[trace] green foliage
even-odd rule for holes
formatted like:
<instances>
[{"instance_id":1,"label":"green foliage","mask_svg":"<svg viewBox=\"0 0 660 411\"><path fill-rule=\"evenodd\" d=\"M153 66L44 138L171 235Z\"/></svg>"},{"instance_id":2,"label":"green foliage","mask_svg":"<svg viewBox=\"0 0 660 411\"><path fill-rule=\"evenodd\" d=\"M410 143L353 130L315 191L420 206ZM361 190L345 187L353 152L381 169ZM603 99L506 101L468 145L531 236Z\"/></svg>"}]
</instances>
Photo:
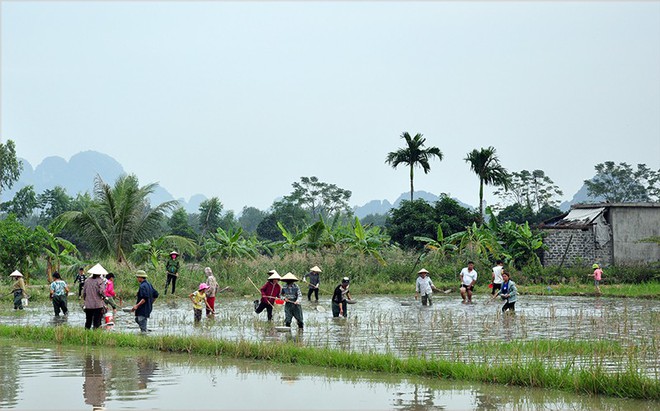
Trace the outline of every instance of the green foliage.
<instances>
[{"instance_id":1,"label":"green foliage","mask_svg":"<svg viewBox=\"0 0 660 411\"><path fill-rule=\"evenodd\" d=\"M217 197L213 197L213 198L202 201L199 207L199 224L202 237L206 237L208 233L213 233L220 227L221 221L220 217L224 206Z\"/></svg>"},{"instance_id":2,"label":"green foliage","mask_svg":"<svg viewBox=\"0 0 660 411\"><path fill-rule=\"evenodd\" d=\"M311 221L318 218L327 219L332 218L336 215L343 213L347 214L351 214L351 209L348 203L352 194L350 190L341 189L334 184L320 182L316 176L311 177L301 177L300 182L295 182L292 184L294 191L289 195L285 197L283 201L294 204L304 209L309 214Z\"/></svg>"},{"instance_id":3,"label":"green foliage","mask_svg":"<svg viewBox=\"0 0 660 411\"><path fill-rule=\"evenodd\" d=\"M21 172L23 168L23 164L17 158L15 148L15 142L8 139L6 144L0 142L0 194L5 190L11 188L16 181L18 181Z\"/></svg>"},{"instance_id":4,"label":"green foliage","mask_svg":"<svg viewBox=\"0 0 660 411\"><path fill-rule=\"evenodd\" d=\"M437 253L443 260L448 257L450 253L457 250L457 246L446 241L442 228L442 224L438 224L437 229L436 237L434 240L433 238L416 236L413 238L417 241L420 241L426 244L424 247L428 251Z\"/></svg>"},{"instance_id":5,"label":"green foliage","mask_svg":"<svg viewBox=\"0 0 660 411\"><path fill-rule=\"evenodd\" d=\"M590 196L603 198L607 202L615 203L620 202L635 202L660 201L660 170L653 170L649 168L644 164L638 164L636 170L633 170L632 166L624 162L617 164L611 161L595 165L595 169L597 173L592 179L584 181Z\"/></svg>"},{"instance_id":6,"label":"green foliage","mask_svg":"<svg viewBox=\"0 0 660 411\"><path fill-rule=\"evenodd\" d=\"M386 226L387 218L387 214L381 214L375 213L377 214L369 214L364 217L360 220L363 225L368 225L384 227Z\"/></svg>"},{"instance_id":7,"label":"green foliage","mask_svg":"<svg viewBox=\"0 0 660 411\"><path fill-rule=\"evenodd\" d=\"M52 272L60 270L62 263L69 266L78 265L79 261L79 252L76 246L71 242L57 235L63 229L63 223L58 224L53 224L49 227L50 231L40 226L36 227L35 232L42 240L42 250L46 257L47 267L47 272L49 283L52 279L51 276Z\"/></svg>"},{"instance_id":8,"label":"green foliage","mask_svg":"<svg viewBox=\"0 0 660 411\"><path fill-rule=\"evenodd\" d=\"M545 173L544 171L538 169L531 172L527 170L511 173L508 189L499 189L494 192L505 203L509 203L512 205L517 205L524 209L528 209L535 213L539 212L544 206L558 207L560 201L559 197L564 194Z\"/></svg>"},{"instance_id":9,"label":"green foliage","mask_svg":"<svg viewBox=\"0 0 660 411\"><path fill-rule=\"evenodd\" d=\"M455 200L451 198L446 194L442 194L438 200L434 203L435 220L441 224L445 235L450 235L464 230L468 226L475 222L478 222L480 218L478 214L462 206Z\"/></svg>"},{"instance_id":10,"label":"green foliage","mask_svg":"<svg viewBox=\"0 0 660 411\"><path fill-rule=\"evenodd\" d=\"M67 211L73 210L73 199L69 196L64 188L60 186L56 186L52 189L48 189L37 196L38 206L41 210L39 222L42 226L47 226L57 217Z\"/></svg>"},{"instance_id":11,"label":"green foliage","mask_svg":"<svg viewBox=\"0 0 660 411\"><path fill-rule=\"evenodd\" d=\"M301 207L291 202L282 200L274 202L271 208L273 210L257 225L257 233L260 239L271 241L280 241L284 239L278 225L279 222L289 231L298 232L302 231L306 225L308 220L308 213Z\"/></svg>"},{"instance_id":12,"label":"green foliage","mask_svg":"<svg viewBox=\"0 0 660 411\"><path fill-rule=\"evenodd\" d=\"M498 256L503 253L503 249L497 238L496 232L485 226L474 223L467 227L465 231L453 234L446 239L447 242L455 245L460 254L469 260L475 260L487 261L494 256Z\"/></svg>"},{"instance_id":13,"label":"green foliage","mask_svg":"<svg viewBox=\"0 0 660 411\"><path fill-rule=\"evenodd\" d=\"M266 217L267 213L258 209L254 207L249 207L245 206L242 210L241 215L238 220L238 222L243 229L245 231L249 233L255 233L259 224Z\"/></svg>"},{"instance_id":14,"label":"green foliage","mask_svg":"<svg viewBox=\"0 0 660 411\"><path fill-rule=\"evenodd\" d=\"M176 207L177 201L170 201L162 203L153 208L149 206L148 197L154 190L156 185L152 184L140 187L136 175L120 176L112 187L107 184L97 175L95 182L94 201L81 211L70 211L63 214L59 217L66 225L76 232L96 251L102 256L112 256L119 262L125 262L127 254L133 250L133 245L147 240L158 230L166 212Z\"/></svg>"},{"instance_id":15,"label":"green foliage","mask_svg":"<svg viewBox=\"0 0 660 411\"><path fill-rule=\"evenodd\" d=\"M432 206L422 199L412 201L402 201L399 208L390 210L386 225L387 230L393 242L405 248L420 248L420 243L414 239L415 236L432 237L437 233L437 226L438 222L436 218L435 211Z\"/></svg>"},{"instance_id":16,"label":"green foliage","mask_svg":"<svg viewBox=\"0 0 660 411\"><path fill-rule=\"evenodd\" d=\"M220 259L232 261L241 258L254 258L259 252L259 243L254 239L247 239L242 237L243 231L241 227L234 231L226 231L218 226L215 233L211 234L205 241L203 246L204 254L206 259Z\"/></svg>"},{"instance_id":17,"label":"green foliage","mask_svg":"<svg viewBox=\"0 0 660 411\"><path fill-rule=\"evenodd\" d=\"M496 149L492 146L487 148L475 149L466 155L465 161L470 164L470 168L479 177L479 214L483 219L483 185L501 186L507 191L510 181L510 177L508 172L500 163L496 153Z\"/></svg>"},{"instance_id":18,"label":"green foliage","mask_svg":"<svg viewBox=\"0 0 660 411\"><path fill-rule=\"evenodd\" d=\"M362 225L357 217L355 217L353 228L353 236L345 238L342 243L348 246L347 251L356 251L361 254L365 255L369 255L375 258L381 265L386 265L386 263L380 252L383 248L387 246L389 239L386 235L382 234L380 227L372 227L366 230Z\"/></svg>"},{"instance_id":19,"label":"green foliage","mask_svg":"<svg viewBox=\"0 0 660 411\"><path fill-rule=\"evenodd\" d=\"M19 222L13 214L9 214L4 220L0 220L0 267L3 273L8 274L18 269L28 278L29 269L37 265L37 260L42 250L42 245L44 241L41 230L38 232L28 228Z\"/></svg>"},{"instance_id":20,"label":"green foliage","mask_svg":"<svg viewBox=\"0 0 660 411\"><path fill-rule=\"evenodd\" d=\"M170 230L171 235L194 239L196 236L194 229L190 226L188 215L183 207L178 207L172 214L168 221L168 225Z\"/></svg>"},{"instance_id":21,"label":"green foliage","mask_svg":"<svg viewBox=\"0 0 660 411\"><path fill-rule=\"evenodd\" d=\"M430 173L430 160L436 157L440 162L443 158L443 154L439 148L435 147L423 148L426 141L423 135L418 133L412 138L408 132L403 132L400 137L406 141L406 146L395 151L388 153L385 162L396 169L399 165L403 164L408 166L410 171L410 189L411 194L410 201L413 201L414 186L413 182L414 178L414 167L421 167L425 174Z\"/></svg>"},{"instance_id":22,"label":"green foliage","mask_svg":"<svg viewBox=\"0 0 660 411\"><path fill-rule=\"evenodd\" d=\"M175 235L166 235L138 244L134 244L131 256L132 261L139 265L149 262L154 269L158 269L161 261L165 260L169 257L169 253L172 249L176 249L182 254L191 255L195 255L198 247L194 241L186 237Z\"/></svg>"},{"instance_id":23,"label":"green foliage","mask_svg":"<svg viewBox=\"0 0 660 411\"><path fill-rule=\"evenodd\" d=\"M38 203L36 194L32 185L27 186L22 188L16 193L11 201L0 204L0 210L14 214L18 219L23 220L32 215L34 209L37 207Z\"/></svg>"}]
</instances>

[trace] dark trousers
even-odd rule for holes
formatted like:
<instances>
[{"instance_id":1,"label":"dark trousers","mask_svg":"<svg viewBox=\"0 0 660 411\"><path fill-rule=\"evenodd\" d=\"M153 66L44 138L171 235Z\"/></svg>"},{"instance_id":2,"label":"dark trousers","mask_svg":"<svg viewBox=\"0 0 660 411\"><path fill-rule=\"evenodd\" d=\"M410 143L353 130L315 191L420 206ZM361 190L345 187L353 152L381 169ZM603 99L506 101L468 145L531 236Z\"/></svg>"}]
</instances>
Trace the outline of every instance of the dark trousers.
<instances>
[{"instance_id":1,"label":"dark trousers","mask_svg":"<svg viewBox=\"0 0 660 411\"><path fill-rule=\"evenodd\" d=\"M86 316L85 327L87 329L93 328L95 329L100 328L103 315L103 308L98 308L92 309L86 308L85 311Z\"/></svg>"},{"instance_id":2,"label":"dark trousers","mask_svg":"<svg viewBox=\"0 0 660 411\"><path fill-rule=\"evenodd\" d=\"M515 311L515 302L506 302L502 308L502 312L504 312L508 310Z\"/></svg>"},{"instance_id":3,"label":"dark trousers","mask_svg":"<svg viewBox=\"0 0 660 411\"><path fill-rule=\"evenodd\" d=\"M342 316L346 317L347 315L347 302L343 301L339 304L333 301L332 304L332 309L333 317L339 317L340 313L340 305L341 303L341 308L343 312Z\"/></svg>"},{"instance_id":4,"label":"dark trousers","mask_svg":"<svg viewBox=\"0 0 660 411\"><path fill-rule=\"evenodd\" d=\"M295 304L290 302L286 302L284 307L285 315L285 326L291 326L292 318L295 318L298 324L298 327L302 329L303 327L303 317L302 308L299 304Z\"/></svg>"},{"instance_id":5,"label":"dark trousers","mask_svg":"<svg viewBox=\"0 0 660 411\"><path fill-rule=\"evenodd\" d=\"M14 309L18 309L22 310L24 308L22 302L22 298L23 294L22 290L15 290L13 291L14 303Z\"/></svg>"},{"instance_id":6,"label":"dark trousers","mask_svg":"<svg viewBox=\"0 0 660 411\"><path fill-rule=\"evenodd\" d=\"M271 321L272 319L273 306L270 303L261 301L257 308L255 309L255 313L260 314L265 308L267 312L267 317L268 321Z\"/></svg>"},{"instance_id":7,"label":"dark trousers","mask_svg":"<svg viewBox=\"0 0 660 411\"><path fill-rule=\"evenodd\" d=\"M164 293L167 294L168 287L170 283L172 284L171 293L174 294L176 285L177 276L168 273L167 276L166 284Z\"/></svg>"},{"instance_id":8,"label":"dark trousers","mask_svg":"<svg viewBox=\"0 0 660 411\"><path fill-rule=\"evenodd\" d=\"M501 282L500 284L492 283L493 287L492 288L491 294L494 295L495 295L496 292L501 289Z\"/></svg>"},{"instance_id":9,"label":"dark trousers","mask_svg":"<svg viewBox=\"0 0 660 411\"><path fill-rule=\"evenodd\" d=\"M202 309L198 309L194 308L194 321L195 323L199 323L201 321L202 315Z\"/></svg>"},{"instance_id":10,"label":"dark trousers","mask_svg":"<svg viewBox=\"0 0 660 411\"><path fill-rule=\"evenodd\" d=\"M80 283L79 284L79 291L78 295L79 299L81 297L84 284L82 282Z\"/></svg>"},{"instance_id":11,"label":"dark trousers","mask_svg":"<svg viewBox=\"0 0 660 411\"><path fill-rule=\"evenodd\" d=\"M67 315L68 311L67 302L67 296L65 295L54 295L52 301L55 316L59 316L61 310L64 315Z\"/></svg>"},{"instance_id":12,"label":"dark trousers","mask_svg":"<svg viewBox=\"0 0 660 411\"><path fill-rule=\"evenodd\" d=\"M318 295L319 291L318 288L309 288L307 296L309 302L310 300L311 302L311 295L314 294L315 296L315 300L318 301Z\"/></svg>"},{"instance_id":13,"label":"dark trousers","mask_svg":"<svg viewBox=\"0 0 660 411\"><path fill-rule=\"evenodd\" d=\"M425 294L421 296L421 302L423 306L431 306L432 304L432 299L430 294Z\"/></svg>"}]
</instances>

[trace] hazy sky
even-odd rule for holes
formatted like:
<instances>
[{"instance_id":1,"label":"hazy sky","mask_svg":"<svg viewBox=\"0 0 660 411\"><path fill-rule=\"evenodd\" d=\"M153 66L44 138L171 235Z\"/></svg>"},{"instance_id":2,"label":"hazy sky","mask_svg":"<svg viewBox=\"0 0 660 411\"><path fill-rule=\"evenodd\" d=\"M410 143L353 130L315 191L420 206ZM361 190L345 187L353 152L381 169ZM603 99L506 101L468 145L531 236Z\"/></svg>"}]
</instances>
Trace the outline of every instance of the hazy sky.
<instances>
[{"instance_id":1,"label":"hazy sky","mask_svg":"<svg viewBox=\"0 0 660 411\"><path fill-rule=\"evenodd\" d=\"M358 206L371 199L393 199L410 188L406 168L393 169L384 162L387 153L402 146L401 132L421 133L445 154L443 162L433 161L430 175L416 171L416 189L448 194L470 204L478 205L478 180L463 159L471 149L494 145L504 166L512 171L542 169L560 186L568 200L594 172L594 164L606 161L641 163L660 169L660 2L356 2L83 2L1 1L2 140L14 139L19 155L35 165L54 154L68 159L78 151L95 150L111 155L144 183L158 182L175 196L188 198L195 193L219 197L226 207L238 211L245 205L266 209L275 198L290 193L292 182L311 175L354 192L350 203ZM489 204L497 199L487 194Z\"/></svg>"}]
</instances>

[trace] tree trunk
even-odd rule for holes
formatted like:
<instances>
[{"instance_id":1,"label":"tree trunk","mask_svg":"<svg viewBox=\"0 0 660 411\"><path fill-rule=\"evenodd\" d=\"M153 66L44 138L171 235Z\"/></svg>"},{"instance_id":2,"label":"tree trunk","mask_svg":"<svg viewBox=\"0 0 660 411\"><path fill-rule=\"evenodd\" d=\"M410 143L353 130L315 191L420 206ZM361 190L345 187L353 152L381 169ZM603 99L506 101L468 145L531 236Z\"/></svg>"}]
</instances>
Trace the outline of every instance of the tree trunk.
<instances>
[{"instance_id":1,"label":"tree trunk","mask_svg":"<svg viewBox=\"0 0 660 411\"><path fill-rule=\"evenodd\" d=\"M413 169L413 165L411 165L410 168L410 189L411 187L410 199L411 203L413 201L413 197L414 189L413 182L414 174Z\"/></svg>"},{"instance_id":2,"label":"tree trunk","mask_svg":"<svg viewBox=\"0 0 660 411\"><path fill-rule=\"evenodd\" d=\"M49 285L53 281L52 276L53 269L52 262L52 257L48 256L50 257L47 257L47 275Z\"/></svg>"},{"instance_id":3,"label":"tree trunk","mask_svg":"<svg viewBox=\"0 0 660 411\"><path fill-rule=\"evenodd\" d=\"M480 179L479 201L479 209L480 213L479 214L481 222L483 223L484 219L483 208L483 179Z\"/></svg>"}]
</instances>

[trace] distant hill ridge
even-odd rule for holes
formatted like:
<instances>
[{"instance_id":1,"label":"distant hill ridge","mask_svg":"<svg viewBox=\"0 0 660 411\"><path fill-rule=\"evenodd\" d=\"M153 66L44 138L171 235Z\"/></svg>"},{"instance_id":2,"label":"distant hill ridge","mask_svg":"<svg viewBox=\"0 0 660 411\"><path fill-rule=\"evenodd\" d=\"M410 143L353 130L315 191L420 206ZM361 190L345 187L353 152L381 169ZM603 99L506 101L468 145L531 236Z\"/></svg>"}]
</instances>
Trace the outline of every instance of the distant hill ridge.
<instances>
[{"instance_id":1,"label":"distant hill ridge","mask_svg":"<svg viewBox=\"0 0 660 411\"><path fill-rule=\"evenodd\" d=\"M36 193L41 193L47 189L51 189L58 185L64 187L69 195L74 196L78 193L85 192L93 192L94 177L98 174L105 181L111 184L121 175L127 173L122 165L109 155L95 151L91 150L75 154L67 161L61 157L55 156L47 157L35 168L26 159L20 159L23 163L23 171L17 183L9 190L1 194L5 202L14 196L17 191L28 185L33 185ZM401 202L409 199L410 192L404 192L391 204L387 199L379 200L372 200L361 206L356 206L352 209L357 217L362 218L370 214L384 214L393 208L398 208ZM195 194L187 201L182 198L177 199L188 213L193 213L198 211L200 203L208 198L202 194ZM175 199L167 189L158 185L149 199L154 204ZM561 209L566 210L573 204L591 199L586 195L586 189L584 185L575 195L572 200L561 204ZM438 200L440 196L424 191L414 191L414 199L423 199L431 203ZM471 209L475 208L454 198L461 206ZM242 210L236 210L237 215Z\"/></svg>"}]
</instances>

